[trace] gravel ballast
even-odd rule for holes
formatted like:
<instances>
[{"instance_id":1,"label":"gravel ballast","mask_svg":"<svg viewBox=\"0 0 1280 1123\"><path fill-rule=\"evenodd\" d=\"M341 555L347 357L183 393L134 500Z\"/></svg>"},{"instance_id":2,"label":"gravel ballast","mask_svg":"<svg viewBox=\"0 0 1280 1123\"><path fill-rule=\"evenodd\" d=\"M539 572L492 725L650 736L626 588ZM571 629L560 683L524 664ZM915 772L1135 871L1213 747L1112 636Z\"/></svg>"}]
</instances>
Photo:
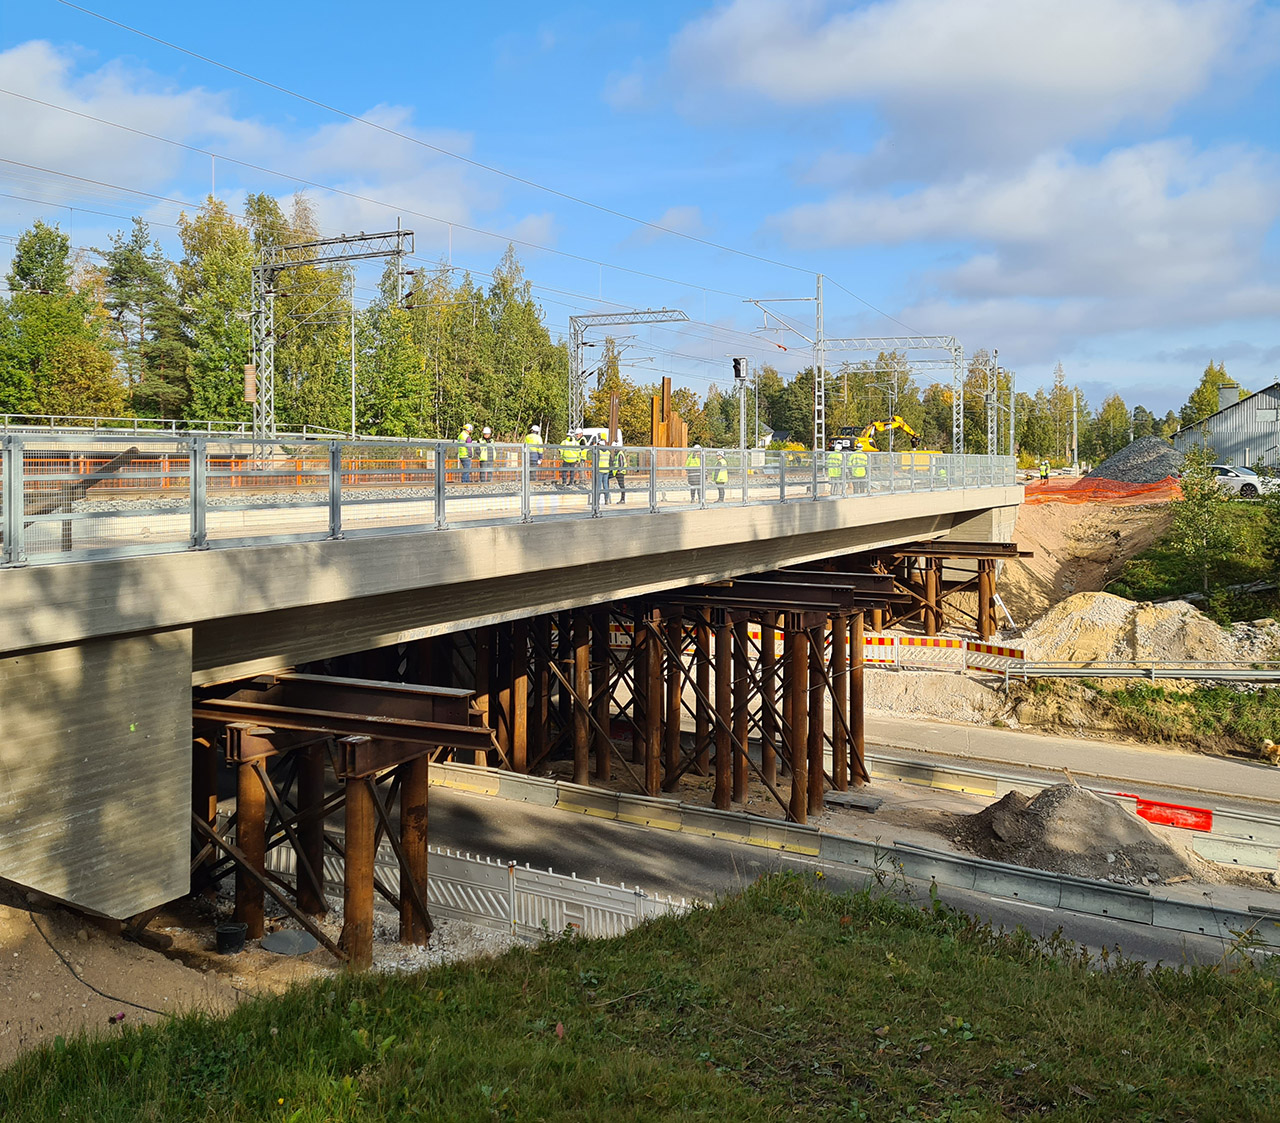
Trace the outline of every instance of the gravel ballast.
<instances>
[{"instance_id":1,"label":"gravel ballast","mask_svg":"<svg viewBox=\"0 0 1280 1123\"><path fill-rule=\"evenodd\" d=\"M1125 483L1150 484L1157 483L1180 472L1183 458L1165 439L1154 436L1146 436L1136 440L1107 459L1084 478L1091 479L1102 479Z\"/></svg>"}]
</instances>

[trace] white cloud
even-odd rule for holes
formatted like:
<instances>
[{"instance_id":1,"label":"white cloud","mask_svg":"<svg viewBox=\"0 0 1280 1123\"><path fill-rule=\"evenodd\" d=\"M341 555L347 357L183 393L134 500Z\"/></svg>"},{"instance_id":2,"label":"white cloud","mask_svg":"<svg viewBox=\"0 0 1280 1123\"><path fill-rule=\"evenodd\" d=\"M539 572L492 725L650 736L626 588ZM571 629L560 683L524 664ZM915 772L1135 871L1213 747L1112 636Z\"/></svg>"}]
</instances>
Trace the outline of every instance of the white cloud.
<instances>
[{"instance_id":1,"label":"white cloud","mask_svg":"<svg viewBox=\"0 0 1280 1123\"><path fill-rule=\"evenodd\" d=\"M1038 157L1018 174L971 173L959 179L899 195L845 193L791 210L777 221L792 242L824 246L933 242L976 246L961 263L937 275L946 290L965 298L1161 297L1214 293L1233 287L1242 306L1252 303L1248 288L1260 269L1259 247L1280 213L1280 163L1272 156L1240 147L1197 152L1186 142L1160 141L1113 151L1096 164L1087 164L1063 153Z\"/></svg>"},{"instance_id":2,"label":"white cloud","mask_svg":"<svg viewBox=\"0 0 1280 1123\"><path fill-rule=\"evenodd\" d=\"M115 61L87 70L81 55L33 40L0 53L0 87L74 111L278 170L279 177L217 161L218 190L225 201L242 203L245 190L264 191L287 197L297 189L306 190L323 233L392 228L398 211L413 210L453 223L487 225L474 216L501 206L502 193L455 160L414 143L349 120L307 129L285 129L234 113L230 95L198 88L183 88L156 74ZM204 155L0 93L0 153L10 160L197 203L209 190L210 160ZM142 213L173 223L177 206L153 204L135 194L110 190L0 164L0 174L21 186L21 193L57 203L93 206L124 215ZM407 107L377 104L365 116L386 128L455 152L471 151L470 134L417 127ZM418 228L420 250L448 243L445 226L406 215L406 225ZM504 221L511 229L549 230L546 215ZM325 184L348 195L305 186L301 180Z\"/></svg>"},{"instance_id":3,"label":"white cloud","mask_svg":"<svg viewBox=\"0 0 1280 1123\"><path fill-rule=\"evenodd\" d=\"M1255 0L972 0L882 0L850 9L824 0L734 0L684 28L672 41L668 67L677 86L702 94L702 105L730 94L753 94L786 107L813 107L861 101L879 108L890 133L866 169L880 175L911 175L936 166L979 166L997 158L1014 160L1079 138L1104 136L1121 122L1155 122L1207 88L1213 78L1254 47L1249 37L1266 15Z\"/></svg>"}]
</instances>

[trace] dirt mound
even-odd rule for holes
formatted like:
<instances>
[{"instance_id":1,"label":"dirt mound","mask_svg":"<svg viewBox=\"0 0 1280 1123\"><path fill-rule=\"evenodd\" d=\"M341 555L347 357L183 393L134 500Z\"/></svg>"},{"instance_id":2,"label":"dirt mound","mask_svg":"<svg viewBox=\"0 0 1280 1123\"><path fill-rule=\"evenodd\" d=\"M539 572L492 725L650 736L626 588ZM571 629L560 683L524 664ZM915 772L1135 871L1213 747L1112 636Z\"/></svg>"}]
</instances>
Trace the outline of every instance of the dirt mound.
<instances>
[{"instance_id":1,"label":"dirt mound","mask_svg":"<svg viewBox=\"0 0 1280 1123\"><path fill-rule=\"evenodd\" d=\"M1034 557L1003 563L997 589L1017 622L1026 624L1072 593L1100 590L1117 577L1126 560L1151 546L1168 525L1172 513L1167 505L1116 507L1104 502L1065 511L1060 505L1023 506L1018 514L1015 538L1021 548L1032 551Z\"/></svg>"},{"instance_id":2,"label":"dirt mound","mask_svg":"<svg viewBox=\"0 0 1280 1123\"><path fill-rule=\"evenodd\" d=\"M1061 873L1128 884L1161 881L1195 872L1186 856L1161 837L1148 825L1116 802L1069 783L1047 788L1032 799L1015 790L979 813L963 818L955 842L981 857Z\"/></svg>"},{"instance_id":3,"label":"dirt mound","mask_svg":"<svg viewBox=\"0 0 1280 1123\"><path fill-rule=\"evenodd\" d=\"M1107 459L1087 475L1085 479L1099 479L1138 484L1154 484L1180 473L1183 458L1164 438L1148 436L1137 439Z\"/></svg>"},{"instance_id":4,"label":"dirt mound","mask_svg":"<svg viewBox=\"0 0 1280 1123\"><path fill-rule=\"evenodd\" d=\"M1230 661L1236 657L1230 635L1192 606L1180 600L1163 604L1137 603L1107 593L1091 592L1073 594L1024 629L1020 642L1030 660L1074 663L1160 661Z\"/></svg>"}]
</instances>

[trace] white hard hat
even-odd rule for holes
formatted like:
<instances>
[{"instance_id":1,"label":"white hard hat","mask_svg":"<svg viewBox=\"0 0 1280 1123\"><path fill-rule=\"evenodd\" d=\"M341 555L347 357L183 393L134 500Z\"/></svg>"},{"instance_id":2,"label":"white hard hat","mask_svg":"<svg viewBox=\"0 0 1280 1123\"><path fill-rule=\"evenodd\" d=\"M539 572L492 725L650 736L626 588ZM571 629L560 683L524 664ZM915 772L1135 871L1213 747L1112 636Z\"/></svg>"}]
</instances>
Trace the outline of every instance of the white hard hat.
<instances>
[{"instance_id":1,"label":"white hard hat","mask_svg":"<svg viewBox=\"0 0 1280 1123\"><path fill-rule=\"evenodd\" d=\"M491 435L491 427L485 426L482 431L482 435Z\"/></svg>"},{"instance_id":2,"label":"white hard hat","mask_svg":"<svg viewBox=\"0 0 1280 1123\"><path fill-rule=\"evenodd\" d=\"M471 431L474 427L472 423L466 423L463 427L464 431Z\"/></svg>"},{"instance_id":3,"label":"white hard hat","mask_svg":"<svg viewBox=\"0 0 1280 1123\"><path fill-rule=\"evenodd\" d=\"M540 425L535 424L531 426L531 433L540 433Z\"/></svg>"},{"instance_id":4,"label":"white hard hat","mask_svg":"<svg viewBox=\"0 0 1280 1123\"><path fill-rule=\"evenodd\" d=\"M699 450L703 447L699 444L694 444L696 445L692 446L695 449L699 449Z\"/></svg>"}]
</instances>

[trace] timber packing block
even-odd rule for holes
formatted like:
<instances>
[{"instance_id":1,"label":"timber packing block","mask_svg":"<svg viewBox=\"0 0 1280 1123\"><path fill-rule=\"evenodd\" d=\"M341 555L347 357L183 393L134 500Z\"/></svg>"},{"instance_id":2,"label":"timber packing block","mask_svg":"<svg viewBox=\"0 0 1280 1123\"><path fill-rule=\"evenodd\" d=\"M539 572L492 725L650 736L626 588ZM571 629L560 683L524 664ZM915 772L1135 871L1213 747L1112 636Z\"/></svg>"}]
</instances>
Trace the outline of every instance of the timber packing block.
<instances>
[{"instance_id":1,"label":"timber packing block","mask_svg":"<svg viewBox=\"0 0 1280 1123\"><path fill-rule=\"evenodd\" d=\"M828 805L874 813L883 803L882 799L873 795L844 791L828 791L824 797L824 802Z\"/></svg>"}]
</instances>

